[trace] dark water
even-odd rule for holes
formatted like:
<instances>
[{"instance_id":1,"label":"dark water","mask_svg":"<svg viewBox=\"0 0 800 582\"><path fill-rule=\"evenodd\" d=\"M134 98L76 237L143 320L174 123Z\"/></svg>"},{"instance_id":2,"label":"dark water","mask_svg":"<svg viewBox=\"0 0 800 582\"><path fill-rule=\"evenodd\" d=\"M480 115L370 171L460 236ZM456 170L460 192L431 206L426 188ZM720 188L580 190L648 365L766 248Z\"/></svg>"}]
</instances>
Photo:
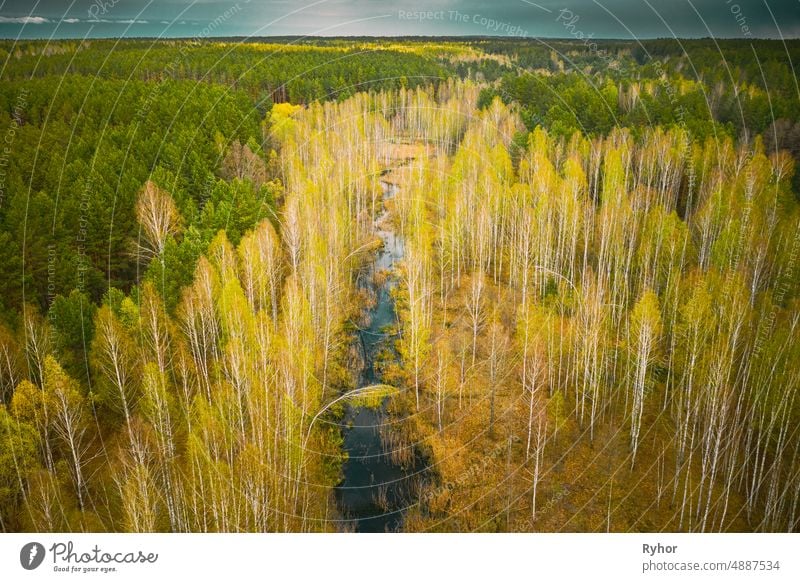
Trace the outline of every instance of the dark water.
<instances>
[{"instance_id":1,"label":"dark water","mask_svg":"<svg viewBox=\"0 0 800 582\"><path fill-rule=\"evenodd\" d=\"M344 477L336 492L338 506L345 522L344 529L365 532L397 531L401 528L403 510L415 502L416 490L424 468L424 462L418 452L414 451L411 461L403 466L393 462L380 434L390 435L397 420L386 412L387 400L378 408L348 407L345 414L344 447L350 457L343 467ZM395 338L384 328L396 324L396 313L390 290L395 283L393 277L387 277L381 286L376 289L376 303L370 312L370 325L359 333L364 353L365 366L362 371L359 386L367 386L382 382L380 371L375 369L375 359L379 352L390 347ZM403 243L388 226L383 225L384 213L376 221L376 233L385 241L372 267L373 273L384 270L390 271L403 256ZM394 196L394 186L384 183L384 199Z\"/></svg>"}]
</instances>

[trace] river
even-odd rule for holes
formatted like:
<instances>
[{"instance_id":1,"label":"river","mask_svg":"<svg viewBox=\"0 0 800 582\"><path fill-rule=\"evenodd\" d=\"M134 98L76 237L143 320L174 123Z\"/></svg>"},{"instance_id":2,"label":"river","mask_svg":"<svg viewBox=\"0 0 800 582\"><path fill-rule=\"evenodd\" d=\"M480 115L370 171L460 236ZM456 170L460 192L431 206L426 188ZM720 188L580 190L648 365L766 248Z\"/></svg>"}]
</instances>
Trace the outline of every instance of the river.
<instances>
[{"instance_id":1,"label":"river","mask_svg":"<svg viewBox=\"0 0 800 582\"><path fill-rule=\"evenodd\" d=\"M349 456L343 467L343 479L335 492L345 531L368 532L397 531L401 529L404 509L416 503L420 482L427 466L418 450L397 450L392 454L392 448L405 445L391 445L398 440L392 438L399 419L388 412L388 397L377 407L346 405L343 430L344 448ZM360 375L359 388L382 383L381 372L375 365L377 355L387 349L393 350L394 334L385 332L388 325L396 329L397 317L391 291L396 282L393 272L395 265L404 257L403 239L397 235L387 219L388 213L384 203L382 211L375 221L375 233L384 241L372 265L368 284L374 287L376 301L369 313L369 325L359 331L364 360L364 365ZM381 181L384 202L395 195L396 185ZM374 277L383 271L391 275Z\"/></svg>"}]
</instances>

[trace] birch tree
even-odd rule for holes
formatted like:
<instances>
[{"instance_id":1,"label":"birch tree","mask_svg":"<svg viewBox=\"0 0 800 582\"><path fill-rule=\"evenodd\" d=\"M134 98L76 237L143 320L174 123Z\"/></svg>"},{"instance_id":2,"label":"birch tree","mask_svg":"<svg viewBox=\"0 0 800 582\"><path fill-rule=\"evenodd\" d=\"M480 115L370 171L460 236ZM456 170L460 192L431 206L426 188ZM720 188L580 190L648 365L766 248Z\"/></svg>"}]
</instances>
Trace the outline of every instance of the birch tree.
<instances>
[{"instance_id":1,"label":"birch tree","mask_svg":"<svg viewBox=\"0 0 800 582\"><path fill-rule=\"evenodd\" d=\"M634 467L638 446L645 400L646 395L652 385L652 367L659 357L659 343L661 339L662 327L660 310L658 299L654 293L648 290L640 298L636 304L631 315L630 334L630 347L633 360L633 376L631 382L632 397L631 402L631 467Z\"/></svg>"}]
</instances>

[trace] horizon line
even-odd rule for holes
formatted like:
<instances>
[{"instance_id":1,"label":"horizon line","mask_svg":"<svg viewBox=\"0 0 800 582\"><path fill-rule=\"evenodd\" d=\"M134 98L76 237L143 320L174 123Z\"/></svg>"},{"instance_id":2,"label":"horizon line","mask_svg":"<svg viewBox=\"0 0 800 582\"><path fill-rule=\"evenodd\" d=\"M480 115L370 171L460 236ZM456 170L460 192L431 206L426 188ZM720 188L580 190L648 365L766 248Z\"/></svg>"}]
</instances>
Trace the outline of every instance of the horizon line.
<instances>
[{"instance_id":1,"label":"horizon line","mask_svg":"<svg viewBox=\"0 0 800 582\"><path fill-rule=\"evenodd\" d=\"M541 35L533 36L499 35L342 35L310 35L296 34L274 35L243 35L173 36L132 35L93 37L64 36L35 38L4 36L0 35L0 41L29 42L52 41L99 40L182 40L200 42L210 40L234 40L255 41L261 39L317 39L324 40L347 39L388 39L427 40L434 39L457 40L482 39L516 41L532 41L541 39L567 41L581 44L587 40L570 37ZM632 42L661 40L696 41L706 40L725 41L762 41L783 42L800 40L799 36L769 37L760 36L740 37L710 36L645 36L632 38L610 37L592 37L591 41Z\"/></svg>"}]
</instances>

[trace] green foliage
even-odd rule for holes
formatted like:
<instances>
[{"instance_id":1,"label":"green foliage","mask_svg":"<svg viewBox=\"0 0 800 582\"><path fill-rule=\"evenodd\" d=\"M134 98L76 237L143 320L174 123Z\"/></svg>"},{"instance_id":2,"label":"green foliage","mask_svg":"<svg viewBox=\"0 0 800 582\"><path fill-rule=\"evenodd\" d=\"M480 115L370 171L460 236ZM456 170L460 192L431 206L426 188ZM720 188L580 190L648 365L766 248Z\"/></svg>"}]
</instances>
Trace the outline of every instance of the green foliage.
<instances>
[{"instance_id":1,"label":"green foliage","mask_svg":"<svg viewBox=\"0 0 800 582\"><path fill-rule=\"evenodd\" d=\"M57 296L53 302L48 313L48 319L53 329L56 349L66 368L75 376L81 378L86 378L86 357L94 335L94 314L97 308L86 295L75 289L67 297Z\"/></svg>"},{"instance_id":2,"label":"green foliage","mask_svg":"<svg viewBox=\"0 0 800 582\"><path fill-rule=\"evenodd\" d=\"M275 203L276 193L280 192L280 186L275 183L269 183L256 189L250 182L235 179L229 183L221 180L217 181L211 192L209 199L204 205L198 226L204 237L208 240L220 230L225 230L232 243L237 244L245 232L253 228L259 222L265 218L271 218L275 216Z\"/></svg>"},{"instance_id":3,"label":"green foliage","mask_svg":"<svg viewBox=\"0 0 800 582\"><path fill-rule=\"evenodd\" d=\"M180 299L182 289L191 283L197 261L205 251L208 244L200 230L192 226L184 234L179 243L171 237L167 242L161 257L150 262L144 276L144 280L150 282L159 292L169 312L173 313ZM121 304L115 311L121 309Z\"/></svg>"},{"instance_id":4,"label":"green foliage","mask_svg":"<svg viewBox=\"0 0 800 582\"><path fill-rule=\"evenodd\" d=\"M36 429L26 422L14 418L9 414L4 405L0 405L0 530L7 531L14 531L18 529L17 516L24 486L28 477L39 465L39 438Z\"/></svg>"}]
</instances>

